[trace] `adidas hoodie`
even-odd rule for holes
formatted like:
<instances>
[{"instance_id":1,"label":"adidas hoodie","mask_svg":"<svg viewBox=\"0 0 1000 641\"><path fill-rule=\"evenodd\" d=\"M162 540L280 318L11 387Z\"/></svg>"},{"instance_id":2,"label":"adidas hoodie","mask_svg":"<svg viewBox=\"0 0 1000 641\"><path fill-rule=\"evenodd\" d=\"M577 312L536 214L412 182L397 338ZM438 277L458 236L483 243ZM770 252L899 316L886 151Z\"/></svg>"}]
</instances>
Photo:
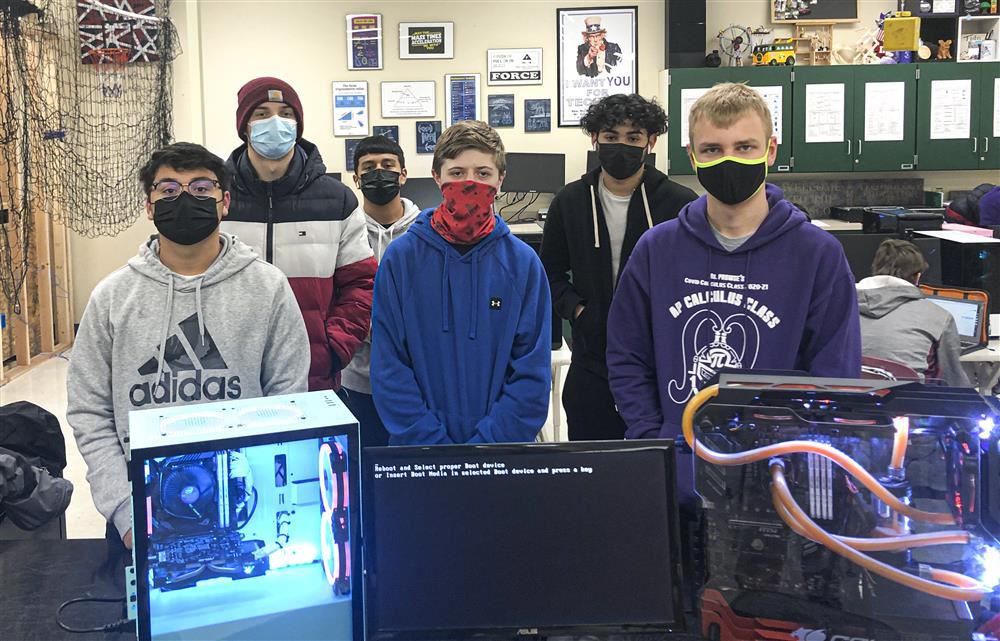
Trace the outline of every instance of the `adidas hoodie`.
<instances>
[{"instance_id":1,"label":"adidas hoodie","mask_svg":"<svg viewBox=\"0 0 1000 641\"><path fill-rule=\"evenodd\" d=\"M361 204L356 211L365 219L368 239L377 261L381 262L382 258L389 243L403 234L417 218L421 210L409 199L401 198L404 210L402 217L387 228L366 214ZM371 334L369 333L349 364L341 373L341 385L350 390L370 395L372 394L370 378Z\"/></svg>"},{"instance_id":2,"label":"adidas hoodie","mask_svg":"<svg viewBox=\"0 0 1000 641\"><path fill-rule=\"evenodd\" d=\"M286 278L280 270L259 259L250 248L231 235L221 233L222 252L203 275L190 277L177 275L160 262L158 236L152 236L126 266L106 277L94 290L86 308L70 358L67 418L88 468L87 476L97 510L123 534L131 528L130 495L126 464L129 450L129 411L158 407L302 392L307 390L309 344L303 319Z\"/></svg>"}]
</instances>

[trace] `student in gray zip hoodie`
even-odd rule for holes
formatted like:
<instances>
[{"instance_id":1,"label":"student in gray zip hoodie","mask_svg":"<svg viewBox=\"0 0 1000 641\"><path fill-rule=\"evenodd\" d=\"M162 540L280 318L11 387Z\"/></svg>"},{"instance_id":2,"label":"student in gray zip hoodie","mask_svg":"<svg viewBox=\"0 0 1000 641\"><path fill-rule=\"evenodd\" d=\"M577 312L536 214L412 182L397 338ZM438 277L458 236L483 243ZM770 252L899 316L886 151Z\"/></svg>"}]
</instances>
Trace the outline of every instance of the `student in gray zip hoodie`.
<instances>
[{"instance_id":1,"label":"student in gray zip hoodie","mask_svg":"<svg viewBox=\"0 0 1000 641\"><path fill-rule=\"evenodd\" d=\"M220 233L217 226L229 207L228 177L222 160L196 144L176 143L154 153L139 175L147 195L146 212L159 232L139 248L139 254L96 286L85 310L70 359L67 416L88 469L87 476L98 511L114 526L126 547L131 547L130 489L127 474L130 411L175 405L303 392L307 390L309 344L303 319L283 272L265 262L234 236Z\"/></svg>"},{"instance_id":2,"label":"student in gray zip hoodie","mask_svg":"<svg viewBox=\"0 0 1000 641\"><path fill-rule=\"evenodd\" d=\"M411 201L399 195L400 188L406 181L405 156L398 143L384 136L371 136L360 141L354 152L354 183L362 191L363 199L357 210L364 216L369 242L376 258L380 262L389 243L403 234L417 218L421 210ZM371 337L370 333L342 374L341 396L359 422L361 431L361 443L363 447L388 445L389 434L379 417L373 401L370 377Z\"/></svg>"},{"instance_id":3,"label":"student in gray zip hoodie","mask_svg":"<svg viewBox=\"0 0 1000 641\"><path fill-rule=\"evenodd\" d=\"M917 286L922 272L929 266L917 246L907 241L891 239L882 242L876 253L872 267L873 276L864 279L856 285L861 320L862 348L863 355L893 361L909 367L925 378L942 378L947 386L967 388L970 384L960 362L960 345L955 321L949 312L927 300Z\"/></svg>"}]
</instances>

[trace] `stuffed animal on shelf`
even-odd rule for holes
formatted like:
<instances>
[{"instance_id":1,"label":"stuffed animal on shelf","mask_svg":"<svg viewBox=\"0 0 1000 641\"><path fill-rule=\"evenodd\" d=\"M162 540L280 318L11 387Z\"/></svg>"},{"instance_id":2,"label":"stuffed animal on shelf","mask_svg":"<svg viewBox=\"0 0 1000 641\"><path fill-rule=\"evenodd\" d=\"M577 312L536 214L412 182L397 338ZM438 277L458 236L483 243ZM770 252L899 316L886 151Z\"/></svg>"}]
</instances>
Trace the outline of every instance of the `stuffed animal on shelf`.
<instances>
[{"instance_id":1,"label":"stuffed animal on shelf","mask_svg":"<svg viewBox=\"0 0 1000 641\"><path fill-rule=\"evenodd\" d=\"M938 40L937 60L948 60L952 59L952 56L950 50L953 41L950 39L946 40Z\"/></svg>"}]
</instances>

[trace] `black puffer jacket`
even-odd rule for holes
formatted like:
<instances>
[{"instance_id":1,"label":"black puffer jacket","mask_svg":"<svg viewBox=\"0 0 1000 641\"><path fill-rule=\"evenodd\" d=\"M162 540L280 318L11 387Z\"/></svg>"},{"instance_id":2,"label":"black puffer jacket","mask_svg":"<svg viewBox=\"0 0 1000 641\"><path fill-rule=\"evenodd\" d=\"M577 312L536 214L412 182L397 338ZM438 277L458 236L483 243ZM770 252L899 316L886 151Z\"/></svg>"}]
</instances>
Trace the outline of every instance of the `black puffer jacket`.
<instances>
[{"instance_id":1,"label":"black puffer jacket","mask_svg":"<svg viewBox=\"0 0 1000 641\"><path fill-rule=\"evenodd\" d=\"M980 226L979 201L982 197L993 189L995 185L988 183L984 183L979 185L966 194L952 201L946 209L946 219L950 222L967 225L976 226Z\"/></svg>"},{"instance_id":2,"label":"black puffer jacket","mask_svg":"<svg viewBox=\"0 0 1000 641\"><path fill-rule=\"evenodd\" d=\"M606 378L607 319L613 292L610 238L598 192L601 170L599 166L563 188L551 202L545 225L540 255L550 283L555 313L573 323L572 362ZM675 218L684 205L696 199L697 195L691 190L668 179L666 175L648 165L639 188L635 190L630 200L618 274L622 272L640 236L653 225ZM585 309L578 319L572 319L577 304L585 304Z\"/></svg>"},{"instance_id":3,"label":"black puffer jacket","mask_svg":"<svg viewBox=\"0 0 1000 641\"><path fill-rule=\"evenodd\" d=\"M19 528L27 530L36 529L66 510L71 500L73 486L68 480L61 478L66 463L64 439L57 418L42 408L27 402L16 402L0 407L0 523L7 517Z\"/></svg>"}]
</instances>

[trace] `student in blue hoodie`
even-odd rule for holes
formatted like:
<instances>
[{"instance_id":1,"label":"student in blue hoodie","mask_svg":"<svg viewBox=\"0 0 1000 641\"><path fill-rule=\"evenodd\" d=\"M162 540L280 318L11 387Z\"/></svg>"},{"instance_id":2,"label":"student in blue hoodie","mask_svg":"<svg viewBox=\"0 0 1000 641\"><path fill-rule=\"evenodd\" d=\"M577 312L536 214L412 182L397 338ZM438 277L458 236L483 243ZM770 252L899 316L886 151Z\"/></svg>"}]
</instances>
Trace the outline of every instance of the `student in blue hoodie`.
<instances>
[{"instance_id":1,"label":"student in blue hoodie","mask_svg":"<svg viewBox=\"0 0 1000 641\"><path fill-rule=\"evenodd\" d=\"M375 405L390 435L390 445L415 445L533 441L546 420L551 381L550 294L545 272L535 251L514 236L492 206L505 174L505 151L498 133L482 121L467 121L454 124L439 137L432 163L432 174L441 188L444 200L437 208L423 211L407 232L388 246L377 272L373 305L371 379Z\"/></svg>"},{"instance_id":2,"label":"student in blue hoodie","mask_svg":"<svg viewBox=\"0 0 1000 641\"><path fill-rule=\"evenodd\" d=\"M780 189L765 182L768 166L774 163L777 148L768 108L758 93L743 84L727 83L714 86L691 107L688 150L699 180L708 193L685 206L678 218L654 227L640 238L622 275L610 309L607 359L612 392L627 427L626 438L673 438L681 433L680 420L686 402L722 368L800 370L817 377L856 377L860 375L861 341L854 281L840 243L830 234L808 223L805 215L784 198ZM679 465L679 486L689 494L691 466Z\"/></svg>"}]
</instances>

